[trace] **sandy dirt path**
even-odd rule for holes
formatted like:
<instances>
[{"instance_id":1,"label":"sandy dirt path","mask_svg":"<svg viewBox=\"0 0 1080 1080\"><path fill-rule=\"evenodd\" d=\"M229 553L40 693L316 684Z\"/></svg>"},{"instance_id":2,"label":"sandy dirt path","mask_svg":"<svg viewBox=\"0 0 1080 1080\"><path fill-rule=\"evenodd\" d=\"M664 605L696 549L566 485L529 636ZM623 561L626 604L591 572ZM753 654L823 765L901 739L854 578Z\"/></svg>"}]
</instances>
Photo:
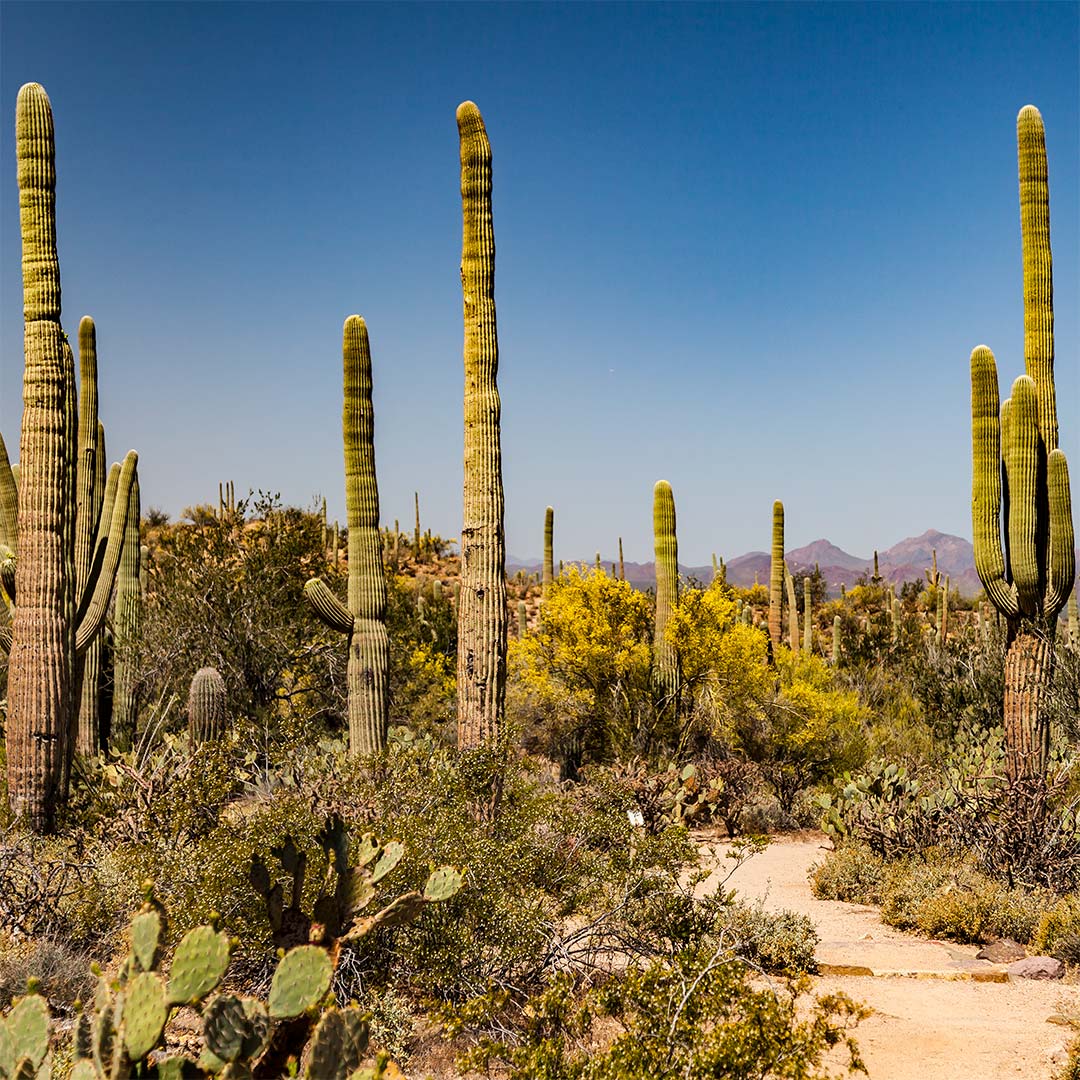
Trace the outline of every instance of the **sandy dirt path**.
<instances>
[{"instance_id":1,"label":"sandy dirt path","mask_svg":"<svg viewBox=\"0 0 1080 1080\"><path fill-rule=\"evenodd\" d=\"M812 918L821 939L816 955L824 973L813 980L819 992L841 990L872 1008L873 1014L855 1033L872 1080L1049 1080L1065 1061L1071 1030L1055 1021L1064 1011L1080 1009L1080 986L1028 981L980 981L1005 979L1004 967L975 959L977 948L921 938L884 926L874 908L813 898L807 879L808 868L826 855L830 843L821 833L777 838L767 849L737 869L726 884L748 900L762 899L767 908L790 908ZM721 862L719 868L698 890L713 891L730 868ZM836 974L845 970L859 970L862 974Z\"/></svg>"}]
</instances>

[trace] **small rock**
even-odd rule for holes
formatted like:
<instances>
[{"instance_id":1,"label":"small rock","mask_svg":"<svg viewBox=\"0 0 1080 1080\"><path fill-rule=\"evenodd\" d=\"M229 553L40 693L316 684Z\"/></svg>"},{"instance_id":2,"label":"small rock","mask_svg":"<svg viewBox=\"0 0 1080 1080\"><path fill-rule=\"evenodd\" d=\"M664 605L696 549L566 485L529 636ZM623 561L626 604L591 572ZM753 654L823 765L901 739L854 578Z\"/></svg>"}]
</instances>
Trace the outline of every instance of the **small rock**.
<instances>
[{"instance_id":1,"label":"small rock","mask_svg":"<svg viewBox=\"0 0 1080 1080\"><path fill-rule=\"evenodd\" d=\"M867 933L863 936L862 940L873 940L872 934L871 933Z\"/></svg>"},{"instance_id":2,"label":"small rock","mask_svg":"<svg viewBox=\"0 0 1080 1080\"><path fill-rule=\"evenodd\" d=\"M1009 977L1042 980L1053 980L1062 978L1065 970L1064 964L1055 958L1044 956L1034 956L1018 960L1010 964L1008 968Z\"/></svg>"},{"instance_id":3,"label":"small rock","mask_svg":"<svg viewBox=\"0 0 1080 1080\"><path fill-rule=\"evenodd\" d=\"M990 961L996 963L1010 963L1027 957L1026 950L1017 942L1007 937L994 942L983 948L976 954L976 958Z\"/></svg>"}]
</instances>

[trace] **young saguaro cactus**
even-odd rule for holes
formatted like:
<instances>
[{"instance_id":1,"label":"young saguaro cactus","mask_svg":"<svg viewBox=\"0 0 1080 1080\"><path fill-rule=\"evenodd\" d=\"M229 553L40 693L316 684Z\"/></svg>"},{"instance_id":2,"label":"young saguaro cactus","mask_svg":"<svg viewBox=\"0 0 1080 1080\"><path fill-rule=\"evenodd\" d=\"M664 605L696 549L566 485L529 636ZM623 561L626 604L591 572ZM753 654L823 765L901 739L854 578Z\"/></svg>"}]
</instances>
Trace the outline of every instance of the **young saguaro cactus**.
<instances>
[{"instance_id":1,"label":"young saguaro cactus","mask_svg":"<svg viewBox=\"0 0 1080 1080\"><path fill-rule=\"evenodd\" d=\"M981 344L971 353L973 471L973 522L975 565L988 597L1007 622L1004 703L1006 770L1011 779L1043 777L1049 757L1049 722L1045 699L1053 678L1055 625L1075 580L1074 534L1067 462L1059 446L1053 367L1054 358L1052 279L1045 130L1040 112L1030 104L1021 110L1017 120L1025 317L1025 373L1013 382L1011 398L1000 404L996 363L991 350ZM1007 542L1002 549L1002 527Z\"/></svg>"},{"instance_id":2,"label":"young saguaro cactus","mask_svg":"<svg viewBox=\"0 0 1080 1080\"><path fill-rule=\"evenodd\" d=\"M806 575L803 579L804 607L803 616L804 627L803 632L803 649L808 653L812 651L812 605L810 576Z\"/></svg>"},{"instance_id":3,"label":"young saguaro cactus","mask_svg":"<svg viewBox=\"0 0 1080 1080\"><path fill-rule=\"evenodd\" d=\"M224 679L214 667L205 667L198 670L192 679L189 691L188 706L188 732L191 745L222 738L226 730L226 692Z\"/></svg>"},{"instance_id":4,"label":"young saguaro cactus","mask_svg":"<svg viewBox=\"0 0 1080 1080\"><path fill-rule=\"evenodd\" d=\"M794 577L789 568L784 563L785 575L785 581L788 604L788 624L789 646L793 654L799 652L800 633Z\"/></svg>"},{"instance_id":5,"label":"young saguaro cactus","mask_svg":"<svg viewBox=\"0 0 1080 1080\"><path fill-rule=\"evenodd\" d=\"M785 572L784 557L784 508L782 502L776 500L773 507L772 540L771 553L768 627L773 649L778 648L782 640L782 607Z\"/></svg>"},{"instance_id":6,"label":"young saguaro cactus","mask_svg":"<svg viewBox=\"0 0 1080 1080\"><path fill-rule=\"evenodd\" d=\"M553 526L554 514L553 507L548 506L545 511L544 538L542 577L542 600L546 600L554 577L553 542Z\"/></svg>"},{"instance_id":7,"label":"young saguaro cactus","mask_svg":"<svg viewBox=\"0 0 1080 1080\"><path fill-rule=\"evenodd\" d=\"M141 629L142 613L141 561L142 549L140 537L141 503L137 474L129 490L123 548L117 579L114 621L117 657L114 669L114 682L111 743L115 749L126 751L132 747L137 727L136 665L133 650Z\"/></svg>"},{"instance_id":8,"label":"young saguaro cactus","mask_svg":"<svg viewBox=\"0 0 1080 1080\"><path fill-rule=\"evenodd\" d=\"M305 597L325 624L349 636L349 655L347 671L350 752L364 755L375 753L385 746L389 701L389 638L385 623L387 595L382 559L382 541L379 525L379 503L375 464L371 354L365 321L354 314L345 321L343 335L344 391L343 426L348 532L348 606L344 605L319 577L305 584Z\"/></svg>"},{"instance_id":9,"label":"young saguaro cactus","mask_svg":"<svg viewBox=\"0 0 1080 1080\"><path fill-rule=\"evenodd\" d=\"M507 628L504 515L500 423L501 406L497 384L498 350L495 299L495 247L492 210L492 154L482 115L474 103L466 100L457 110L460 146L463 235L461 266L464 326L464 479L461 551L461 604L459 610L457 677L459 746L474 746L501 736L505 703Z\"/></svg>"},{"instance_id":10,"label":"young saguaro cactus","mask_svg":"<svg viewBox=\"0 0 1080 1080\"><path fill-rule=\"evenodd\" d=\"M666 629L673 609L678 602L678 582L676 516L672 488L665 479L655 483L653 510L656 585L656 610L654 632L654 680L667 705L678 711L679 675L678 659L674 646L667 640Z\"/></svg>"}]
</instances>

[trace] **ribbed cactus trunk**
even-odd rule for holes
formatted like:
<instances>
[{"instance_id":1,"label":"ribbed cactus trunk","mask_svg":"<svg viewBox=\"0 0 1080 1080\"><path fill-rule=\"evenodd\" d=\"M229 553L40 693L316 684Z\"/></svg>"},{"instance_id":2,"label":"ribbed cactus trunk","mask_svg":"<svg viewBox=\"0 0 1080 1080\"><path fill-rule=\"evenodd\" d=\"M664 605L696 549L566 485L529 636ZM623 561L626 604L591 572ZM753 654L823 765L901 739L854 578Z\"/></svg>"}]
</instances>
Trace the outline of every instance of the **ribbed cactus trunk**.
<instances>
[{"instance_id":1,"label":"ribbed cactus trunk","mask_svg":"<svg viewBox=\"0 0 1080 1080\"><path fill-rule=\"evenodd\" d=\"M677 716L679 703L679 674L678 659L674 646L667 640L666 631L673 609L678 602L678 579L676 517L672 488L667 481L661 480L655 484L653 511L656 588L656 609L654 629L654 681L662 697L663 707L671 709Z\"/></svg>"},{"instance_id":2,"label":"ribbed cactus trunk","mask_svg":"<svg viewBox=\"0 0 1080 1080\"><path fill-rule=\"evenodd\" d=\"M188 728L189 742L192 747L204 742L223 738L227 727L225 683L221 675L214 667L205 667L197 671L192 680L189 691L188 708Z\"/></svg>"},{"instance_id":3,"label":"ribbed cactus trunk","mask_svg":"<svg viewBox=\"0 0 1080 1080\"><path fill-rule=\"evenodd\" d=\"M785 572L784 557L784 510L782 502L776 500L773 509L768 625L770 638L774 649L778 648L782 641L782 609Z\"/></svg>"},{"instance_id":4,"label":"ribbed cactus trunk","mask_svg":"<svg viewBox=\"0 0 1080 1080\"><path fill-rule=\"evenodd\" d=\"M1080 608L1077 597L1077 588L1074 584L1068 603L1068 643L1075 649L1080 648Z\"/></svg>"},{"instance_id":5,"label":"ribbed cactus trunk","mask_svg":"<svg viewBox=\"0 0 1080 1080\"><path fill-rule=\"evenodd\" d=\"M519 600L517 608L518 622L518 633L519 639L524 639L528 633L528 621L527 606L525 600Z\"/></svg>"},{"instance_id":6,"label":"ribbed cactus trunk","mask_svg":"<svg viewBox=\"0 0 1080 1080\"><path fill-rule=\"evenodd\" d=\"M96 329L93 319L86 315L79 324L79 374L80 378L75 559L76 585L79 596L86 589L90 576L97 530L102 509L106 476L104 430L98 418L98 394ZM76 680L80 688L75 752L86 755L95 753L101 745L98 697L101 657L101 640L98 632L77 662Z\"/></svg>"},{"instance_id":7,"label":"ribbed cactus trunk","mask_svg":"<svg viewBox=\"0 0 1080 1080\"><path fill-rule=\"evenodd\" d=\"M1054 382L1052 263L1049 236L1049 204L1044 126L1038 110L1028 105L1018 115L1018 145L1024 288L1026 374L1014 380L1011 399L999 405L998 377L993 353L981 345L971 355L973 455L973 525L976 568L991 602L1007 621L1007 647L1003 709L1007 773L1011 779L1035 779L1044 776L1049 756L1049 720L1045 704L1053 677L1055 624L1075 580L1074 536L1067 462L1059 447ZM1003 512L1006 547L1001 546Z\"/></svg>"},{"instance_id":8,"label":"ribbed cactus trunk","mask_svg":"<svg viewBox=\"0 0 1080 1080\"><path fill-rule=\"evenodd\" d=\"M389 638L385 623L387 595L382 559L382 537L379 528L379 501L375 467L371 356L367 329L363 319L354 315L345 320L343 335L344 396L343 426L348 534L348 606L343 605L318 577L305 585L305 596L323 622L349 636L349 656L347 668L349 743L351 754L372 755L385 746L389 704Z\"/></svg>"},{"instance_id":9,"label":"ribbed cactus trunk","mask_svg":"<svg viewBox=\"0 0 1080 1080\"><path fill-rule=\"evenodd\" d=\"M839 615L834 616L832 631L832 662L835 667L839 664L841 649L841 619Z\"/></svg>"},{"instance_id":10,"label":"ribbed cactus trunk","mask_svg":"<svg viewBox=\"0 0 1080 1080\"><path fill-rule=\"evenodd\" d=\"M500 438L500 400L497 386L498 352L495 300L495 248L492 211L492 162L490 145L480 112L469 100L457 108L460 145L463 236L461 267L464 325L464 480L461 552L461 602L459 613L457 677L459 747L475 746L502 736L506 674L507 612L505 568L504 504Z\"/></svg>"},{"instance_id":11,"label":"ribbed cactus trunk","mask_svg":"<svg viewBox=\"0 0 1080 1080\"><path fill-rule=\"evenodd\" d=\"M545 513L542 578L542 602L547 600L554 575L553 544L553 522L554 512L552 506L547 506Z\"/></svg>"},{"instance_id":12,"label":"ribbed cactus trunk","mask_svg":"<svg viewBox=\"0 0 1080 1080\"><path fill-rule=\"evenodd\" d=\"M803 618L804 627L803 632L803 649L810 654L812 650L812 606L810 577L806 576L803 580L804 603Z\"/></svg>"},{"instance_id":13,"label":"ribbed cactus trunk","mask_svg":"<svg viewBox=\"0 0 1080 1080\"><path fill-rule=\"evenodd\" d=\"M12 809L38 831L52 830L60 800L72 705L74 634L75 449L72 440L74 372L60 324L61 296L55 220L55 155L53 121L49 99L40 85L27 83L18 93L16 134L24 296L24 371L18 512L19 524L15 611L9 665L6 733L8 790Z\"/></svg>"},{"instance_id":14,"label":"ribbed cactus trunk","mask_svg":"<svg viewBox=\"0 0 1080 1080\"><path fill-rule=\"evenodd\" d=\"M797 604L797 598L794 580L789 568L785 566L785 581L788 605L788 626L789 646L793 654L798 652L800 643L800 631Z\"/></svg>"},{"instance_id":15,"label":"ribbed cactus trunk","mask_svg":"<svg viewBox=\"0 0 1080 1080\"><path fill-rule=\"evenodd\" d=\"M142 614L141 565L142 550L140 534L141 506L139 483L136 475L130 488L124 527L125 535L117 579L114 624L115 650L113 705L110 741L114 749L126 752L133 745L137 729L138 704L136 689L136 666L134 653L141 629Z\"/></svg>"}]
</instances>

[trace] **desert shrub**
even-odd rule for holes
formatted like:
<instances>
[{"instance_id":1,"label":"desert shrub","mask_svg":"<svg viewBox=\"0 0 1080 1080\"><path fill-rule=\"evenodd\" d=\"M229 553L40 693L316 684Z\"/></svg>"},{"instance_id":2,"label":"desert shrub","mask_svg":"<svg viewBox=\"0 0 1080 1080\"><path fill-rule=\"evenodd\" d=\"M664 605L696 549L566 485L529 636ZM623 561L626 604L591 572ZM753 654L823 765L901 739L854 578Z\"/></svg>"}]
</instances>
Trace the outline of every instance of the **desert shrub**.
<instances>
[{"instance_id":1,"label":"desert shrub","mask_svg":"<svg viewBox=\"0 0 1080 1080\"><path fill-rule=\"evenodd\" d=\"M720 917L719 926L734 944L735 951L741 958L769 973L794 975L799 973L816 971L815 950L819 940L813 921L807 916L788 910L771 911L765 909L761 902L751 904L744 901L735 901Z\"/></svg>"},{"instance_id":2,"label":"desert shrub","mask_svg":"<svg viewBox=\"0 0 1080 1080\"><path fill-rule=\"evenodd\" d=\"M822 861L811 868L810 878L813 895L818 898L836 900L859 904L881 904L886 876L886 864L884 859L863 843L841 844Z\"/></svg>"},{"instance_id":3,"label":"desert shrub","mask_svg":"<svg viewBox=\"0 0 1080 1080\"><path fill-rule=\"evenodd\" d=\"M1041 914L1032 936L1032 949L1039 953L1053 955L1070 964L1080 963L1080 898L1074 895L1061 898L1053 907Z\"/></svg>"},{"instance_id":4,"label":"desert shrub","mask_svg":"<svg viewBox=\"0 0 1080 1080\"><path fill-rule=\"evenodd\" d=\"M776 655L778 689L757 709L745 711L729 724L728 735L731 745L760 767L763 778L773 789L784 812L790 816L799 793L864 760L866 712L855 693L838 686L828 665L821 659L804 653L794 654L781 647Z\"/></svg>"},{"instance_id":5,"label":"desert shrub","mask_svg":"<svg viewBox=\"0 0 1080 1080\"><path fill-rule=\"evenodd\" d=\"M38 991L56 1007L66 1007L76 1000L87 1000L93 989L93 981L90 974L91 959L88 953L71 947L61 940L48 936L42 936L17 942L0 943L0 1002L7 1002L17 995L25 994L29 979L37 980Z\"/></svg>"},{"instance_id":6,"label":"desert shrub","mask_svg":"<svg viewBox=\"0 0 1080 1080\"><path fill-rule=\"evenodd\" d=\"M564 777L575 777L582 764L607 761L643 748L641 742L651 709L651 614L648 596L600 571L580 570L573 566L551 584L536 632L511 642L508 655L510 716L522 727L525 747L560 761Z\"/></svg>"},{"instance_id":7,"label":"desert shrub","mask_svg":"<svg viewBox=\"0 0 1080 1080\"><path fill-rule=\"evenodd\" d=\"M547 1080L669 1080L689 1076L723 1076L738 1080L813 1080L833 1075L822 1059L832 1047L844 1046L846 1072L864 1071L851 1030L868 1012L843 995L829 995L806 1001L807 982L792 981L760 989L750 982L745 965L721 947L713 950L699 948L614 976L601 986L579 994L568 977L559 979L524 1005L524 1036L519 1040L480 1038L478 1045L459 1063L462 1068L489 1068L494 1061L505 1062L510 1080L543 1077ZM493 1014L506 1009L506 999L487 997L452 1019L450 1031L460 1033L479 1020L490 1022ZM615 1034L605 1038L604 1025Z\"/></svg>"}]
</instances>

